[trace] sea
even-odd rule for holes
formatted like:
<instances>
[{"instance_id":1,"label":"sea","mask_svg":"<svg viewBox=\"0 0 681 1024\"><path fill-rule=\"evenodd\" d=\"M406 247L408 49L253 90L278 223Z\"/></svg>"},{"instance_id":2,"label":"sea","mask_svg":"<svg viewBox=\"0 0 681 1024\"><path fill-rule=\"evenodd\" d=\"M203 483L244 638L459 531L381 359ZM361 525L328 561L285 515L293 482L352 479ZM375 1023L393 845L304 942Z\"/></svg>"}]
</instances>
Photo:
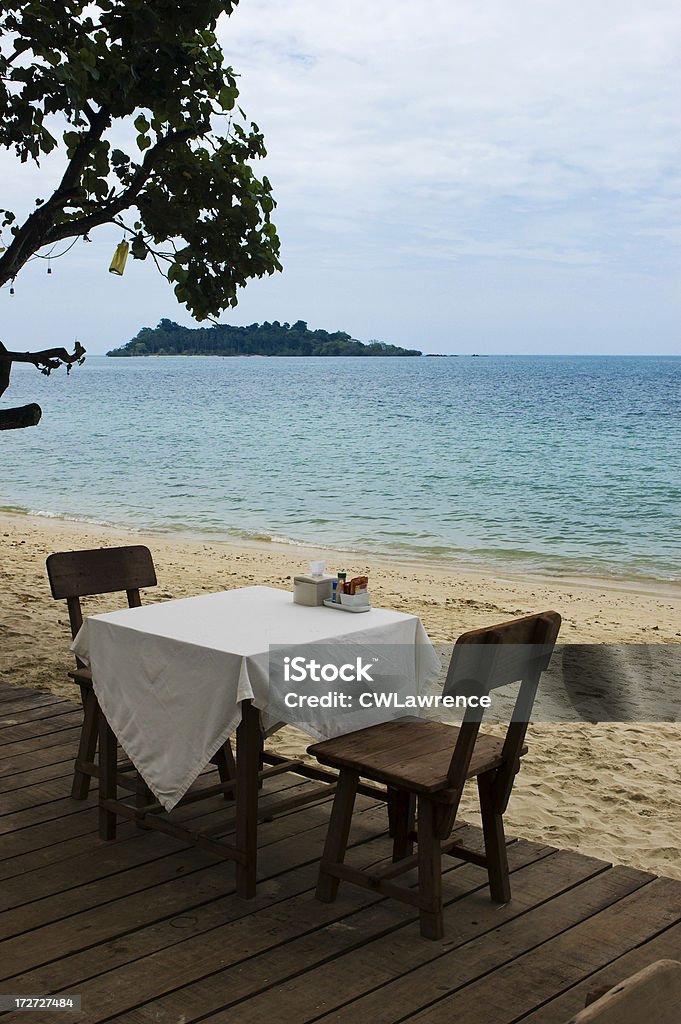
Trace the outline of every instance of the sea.
<instances>
[{"instance_id":1,"label":"sea","mask_svg":"<svg viewBox=\"0 0 681 1024\"><path fill-rule=\"evenodd\" d=\"M154 531L236 540L262 540L418 560L435 566L668 583L681 580L681 357L520 356L279 358L166 357L124 358L89 356L83 366L44 377L33 367L16 364L2 406L38 401L44 416L38 428L0 432L0 506L6 510Z\"/></svg>"}]
</instances>

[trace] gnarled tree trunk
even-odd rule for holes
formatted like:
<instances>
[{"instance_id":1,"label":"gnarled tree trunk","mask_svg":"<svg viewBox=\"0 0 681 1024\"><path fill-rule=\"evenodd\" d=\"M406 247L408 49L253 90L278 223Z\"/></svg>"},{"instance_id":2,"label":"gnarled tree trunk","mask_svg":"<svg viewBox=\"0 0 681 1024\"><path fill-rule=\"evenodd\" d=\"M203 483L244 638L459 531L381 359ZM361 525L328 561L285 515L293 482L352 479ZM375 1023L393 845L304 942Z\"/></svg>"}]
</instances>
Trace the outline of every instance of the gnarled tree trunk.
<instances>
[{"instance_id":1,"label":"gnarled tree trunk","mask_svg":"<svg viewBox=\"0 0 681 1024\"><path fill-rule=\"evenodd\" d=\"M77 341L72 354L65 349L57 347L36 352L10 352L0 341L0 396L2 396L9 386L12 363L17 362L28 362L40 369L46 375L63 364L67 366L67 373L74 363L82 361L85 351ZM42 410L35 402L24 406L7 409L0 409L0 430L24 428L37 425L42 415Z\"/></svg>"}]
</instances>

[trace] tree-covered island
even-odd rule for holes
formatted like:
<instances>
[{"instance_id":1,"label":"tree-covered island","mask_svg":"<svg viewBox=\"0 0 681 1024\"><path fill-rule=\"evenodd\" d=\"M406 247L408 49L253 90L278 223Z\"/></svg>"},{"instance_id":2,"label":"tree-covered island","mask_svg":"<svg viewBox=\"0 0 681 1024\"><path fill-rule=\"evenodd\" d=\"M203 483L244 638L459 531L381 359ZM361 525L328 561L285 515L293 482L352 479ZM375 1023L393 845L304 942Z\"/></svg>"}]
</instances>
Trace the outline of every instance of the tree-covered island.
<instances>
[{"instance_id":1,"label":"tree-covered island","mask_svg":"<svg viewBox=\"0 0 681 1024\"><path fill-rule=\"evenodd\" d=\"M143 327L134 338L123 346L109 351L106 355L116 357L177 355L258 356L421 356L422 352L374 341L363 343L340 331L330 333L325 330L310 330L305 322L300 320L293 324L274 322L255 323L248 326L215 325L205 328L188 328L163 318L156 328Z\"/></svg>"}]
</instances>

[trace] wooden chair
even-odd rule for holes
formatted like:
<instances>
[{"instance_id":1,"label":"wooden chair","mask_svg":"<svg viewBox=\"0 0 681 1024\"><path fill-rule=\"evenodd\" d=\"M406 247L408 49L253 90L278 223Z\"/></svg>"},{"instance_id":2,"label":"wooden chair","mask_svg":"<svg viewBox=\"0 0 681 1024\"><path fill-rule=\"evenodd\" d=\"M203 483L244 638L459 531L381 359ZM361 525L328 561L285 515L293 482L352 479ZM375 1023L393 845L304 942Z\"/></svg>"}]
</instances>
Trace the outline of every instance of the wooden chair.
<instances>
[{"instance_id":1,"label":"wooden chair","mask_svg":"<svg viewBox=\"0 0 681 1024\"><path fill-rule=\"evenodd\" d=\"M436 940L443 936L441 856L444 852L487 868L491 899L502 904L511 898L503 819L525 747L524 740L541 673L548 664L562 620L556 612L550 611L462 634L455 646L444 691L452 685L461 693L462 664L473 656L478 657L474 689L481 687L485 692L510 683L520 683L513 716L504 740L479 732L484 709L467 708L460 728L425 719L404 719L375 726L313 745L307 750L323 764L340 770L316 892L318 900L333 902L340 880L346 880L418 907L422 935ZM343 864L357 789L360 777L388 786L388 814L393 846L393 863L368 873ZM477 778L485 847L485 855L463 848L450 836L466 779ZM391 879L418 866L418 892L396 884ZM474 651L461 645L497 645ZM412 839L417 838L418 854L412 855ZM417 833L413 831L415 804L417 808Z\"/></svg>"},{"instance_id":2,"label":"wooden chair","mask_svg":"<svg viewBox=\"0 0 681 1024\"><path fill-rule=\"evenodd\" d=\"M80 599L84 597L125 591L129 607L141 607L140 589L158 585L151 553L145 545L130 546L54 553L47 558L46 564L52 595L56 599L67 599L72 638L76 636L83 622L83 617ZM98 705L93 689L90 669L76 657L77 668L67 674L79 685L84 712L71 792L73 799L83 800L87 797L91 778L100 776L98 766L95 762L99 727ZM236 776L231 748L228 742L213 759L219 770L221 781L226 782ZM135 785L142 803L149 795L144 784Z\"/></svg>"},{"instance_id":3,"label":"wooden chair","mask_svg":"<svg viewBox=\"0 0 681 1024\"><path fill-rule=\"evenodd\" d=\"M567 1024L638 1024L642 1021L649 1021L653 1024L678 1024L681 1014L681 963L673 960L660 960L646 967L613 987L608 987L593 999L587 997L587 1008L571 1018Z\"/></svg>"}]
</instances>

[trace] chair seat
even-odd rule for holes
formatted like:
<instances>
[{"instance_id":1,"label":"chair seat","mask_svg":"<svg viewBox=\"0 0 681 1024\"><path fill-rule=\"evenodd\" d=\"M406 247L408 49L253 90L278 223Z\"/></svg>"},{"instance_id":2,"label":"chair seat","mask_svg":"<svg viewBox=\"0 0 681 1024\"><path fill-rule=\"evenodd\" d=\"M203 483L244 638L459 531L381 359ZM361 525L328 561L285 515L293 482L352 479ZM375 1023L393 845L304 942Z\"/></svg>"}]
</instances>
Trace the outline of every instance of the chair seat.
<instances>
[{"instance_id":1,"label":"chair seat","mask_svg":"<svg viewBox=\"0 0 681 1024\"><path fill-rule=\"evenodd\" d=\"M431 720L407 718L370 727L314 745L307 749L322 763L340 770L315 895L322 902L334 902L340 881L350 882L418 908L422 936L439 941L444 935L442 876L443 852L486 868L491 900L504 905L512 899L503 820L521 757L527 751L524 742L539 681L553 650L561 621L559 613L549 611L466 632L458 638L447 674L448 693L475 681L486 692L516 683L517 689L514 713L503 738L479 732L482 715L466 715L459 727ZM388 824L393 843L392 863L378 869L363 870L345 863L356 795L361 777L387 785ZM485 851L469 850L450 837L466 780L476 777ZM418 865L418 888L396 884L395 878ZM480 664L472 673L471 652L460 649L471 644L488 645L474 660ZM537 644L534 658L516 648ZM417 840L417 852L413 854L413 840Z\"/></svg>"},{"instance_id":2,"label":"chair seat","mask_svg":"<svg viewBox=\"0 0 681 1024\"><path fill-rule=\"evenodd\" d=\"M345 768L357 771L360 775L396 788L403 788L413 792L434 793L448 788L447 774L456 742L460 731L458 727L427 720L404 719L377 725L310 746L307 750L323 764L336 768ZM503 739L479 733L466 777L471 778L498 767L502 764Z\"/></svg>"},{"instance_id":3,"label":"chair seat","mask_svg":"<svg viewBox=\"0 0 681 1024\"><path fill-rule=\"evenodd\" d=\"M85 666L80 668L77 668L68 672L68 676L75 682L82 686L92 686L92 677L91 670Z\"/></svg>"}]
</instances>

